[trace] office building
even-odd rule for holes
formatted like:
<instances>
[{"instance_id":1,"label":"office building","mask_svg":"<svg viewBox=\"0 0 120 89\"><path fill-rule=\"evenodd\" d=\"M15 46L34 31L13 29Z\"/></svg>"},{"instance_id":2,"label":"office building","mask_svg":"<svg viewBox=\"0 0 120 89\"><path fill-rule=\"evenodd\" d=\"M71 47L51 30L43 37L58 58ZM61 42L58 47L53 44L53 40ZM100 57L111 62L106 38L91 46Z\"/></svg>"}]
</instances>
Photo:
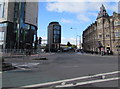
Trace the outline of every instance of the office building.
<instances>
[{"instance_id":1,"label":"office building","mask_svg":"<svg viewBox=\"0 0 120 89\"><path fill-rule=\"evenodd\" d=\"M119 44L120 40L120 14L115 12L114 11L112 16L109 16L103 4L100 8L100 12L98 14L96 21L86 28L83 32L83 47L84 51L95 52L101 52L101 48L104 48L104 50L106 53L108 49L109 50L114 53L117 54L118 52L118 48L120 48L120 42Z\"/></svg>"},{"instance_id":2,"label":"office building","mask_svg":"<svg viewBox=\"0 0 120 89\"><path fill-rule=\"evenodd\" d=\"M50 50L50 49L57 50L61 49L60 48L61 38L61 25L57 22L51 22L48 27L48 38L47 43L49 47L49 52Z\"/></svg>"},{"instance_id":3,"label":"office building","mask_svg":"<svg viewBox=\"0 0 120 89\"><path fill-rule=\"evenodd\" d=\"M0 12L3 12L1 13L0 14L0 48L5 49L32 49L37 47L37 27L38 21L37 23L38 17L38 3L36 2L27 2L24 0L24 2L9 2L9 0L5 1L4 0L0 1Z\"/></svg>"}]
</instances>

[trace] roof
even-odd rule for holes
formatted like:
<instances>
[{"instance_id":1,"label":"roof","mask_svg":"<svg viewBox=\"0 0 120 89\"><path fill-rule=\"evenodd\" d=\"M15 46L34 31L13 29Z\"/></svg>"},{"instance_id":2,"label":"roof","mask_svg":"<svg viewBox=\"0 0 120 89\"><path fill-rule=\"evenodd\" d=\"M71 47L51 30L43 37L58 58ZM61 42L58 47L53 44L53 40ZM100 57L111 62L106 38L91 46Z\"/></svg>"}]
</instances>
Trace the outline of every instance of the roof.
<instances>
[{"instance_id":1,"label":"roof","mask_svg":"<svg viewBox=\"0 0 120 89\"><path fill-rule=\"evenodd\" d=\"M109 16L103 4L102 5L100 8L100 12L98 14L97 19L103 17L109 17Z\"/></svg>"},{"instance_id":2,"label":"roof","mask_svg":"<svg viewBox=\"0 0 120 89\"><path fill-rule=\"evenodd\" d=\"M49 25L54 24L59 24L59 22L50 22Z\"/></svg>"}]
</instances>

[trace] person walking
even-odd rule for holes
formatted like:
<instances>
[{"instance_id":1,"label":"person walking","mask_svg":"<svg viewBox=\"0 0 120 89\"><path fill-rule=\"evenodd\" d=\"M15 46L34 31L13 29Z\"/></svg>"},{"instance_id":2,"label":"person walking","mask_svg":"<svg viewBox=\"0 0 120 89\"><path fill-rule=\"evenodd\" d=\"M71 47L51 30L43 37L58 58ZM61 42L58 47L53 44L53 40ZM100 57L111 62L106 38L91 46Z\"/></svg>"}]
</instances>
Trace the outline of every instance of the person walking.
<instances>
[{"instance_id":1,"label":"person walking","mask_svg":"<svg viewBox=\"0 0 120 89\"><path fill-rule=\"evenodd\" d=\"M104 53L104 49L105 48L101 47L101 54L103 57Z\"/></svg>"}]
</instances>

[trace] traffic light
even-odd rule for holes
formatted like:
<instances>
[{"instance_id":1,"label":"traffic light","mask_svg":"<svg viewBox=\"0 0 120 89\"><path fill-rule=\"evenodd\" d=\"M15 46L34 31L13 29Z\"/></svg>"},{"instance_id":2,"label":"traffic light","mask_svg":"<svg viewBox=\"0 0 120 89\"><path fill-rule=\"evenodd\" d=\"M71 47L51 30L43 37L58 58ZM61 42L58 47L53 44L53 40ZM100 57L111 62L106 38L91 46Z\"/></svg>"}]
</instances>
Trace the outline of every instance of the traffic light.
<instances>
[{"instance_id":1,"label":"traffic light","mask_svg":"<svg viewBox=\"0 0 120 89\"><path fill-rule=\"evenodd\" d=\"M39 44L41 44L42 40L41 36L40 38L39 36Z\"/></svg>"}]
</instances>

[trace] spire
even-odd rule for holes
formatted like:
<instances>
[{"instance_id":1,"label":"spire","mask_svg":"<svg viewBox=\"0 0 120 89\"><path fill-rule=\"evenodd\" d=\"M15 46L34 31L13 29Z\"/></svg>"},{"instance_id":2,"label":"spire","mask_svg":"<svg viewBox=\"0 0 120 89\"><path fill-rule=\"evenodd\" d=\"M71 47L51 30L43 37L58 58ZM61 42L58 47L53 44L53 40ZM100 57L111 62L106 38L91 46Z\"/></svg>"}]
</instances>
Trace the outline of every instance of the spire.
<instances>
[{"instance_id":1,"label":"spire","mask_svg":"<svg viewBox=\"0 0 120 89\"><path fill-rule=\"evenodd\" d=\"M102 4L101 8L104 10L106 10L103 4Z\"/></svg>"},{"instance_id":2,"label":"spire","mask_svg":"<svg viewBox=\"0 0 120 89\"><path fill-rule=\"evenodd\" d=\"M103 4L102 5L100 8L100 12L98 14L97 19L103 17L108 17L109 16Z\"/></svg>"}]
</instances>

